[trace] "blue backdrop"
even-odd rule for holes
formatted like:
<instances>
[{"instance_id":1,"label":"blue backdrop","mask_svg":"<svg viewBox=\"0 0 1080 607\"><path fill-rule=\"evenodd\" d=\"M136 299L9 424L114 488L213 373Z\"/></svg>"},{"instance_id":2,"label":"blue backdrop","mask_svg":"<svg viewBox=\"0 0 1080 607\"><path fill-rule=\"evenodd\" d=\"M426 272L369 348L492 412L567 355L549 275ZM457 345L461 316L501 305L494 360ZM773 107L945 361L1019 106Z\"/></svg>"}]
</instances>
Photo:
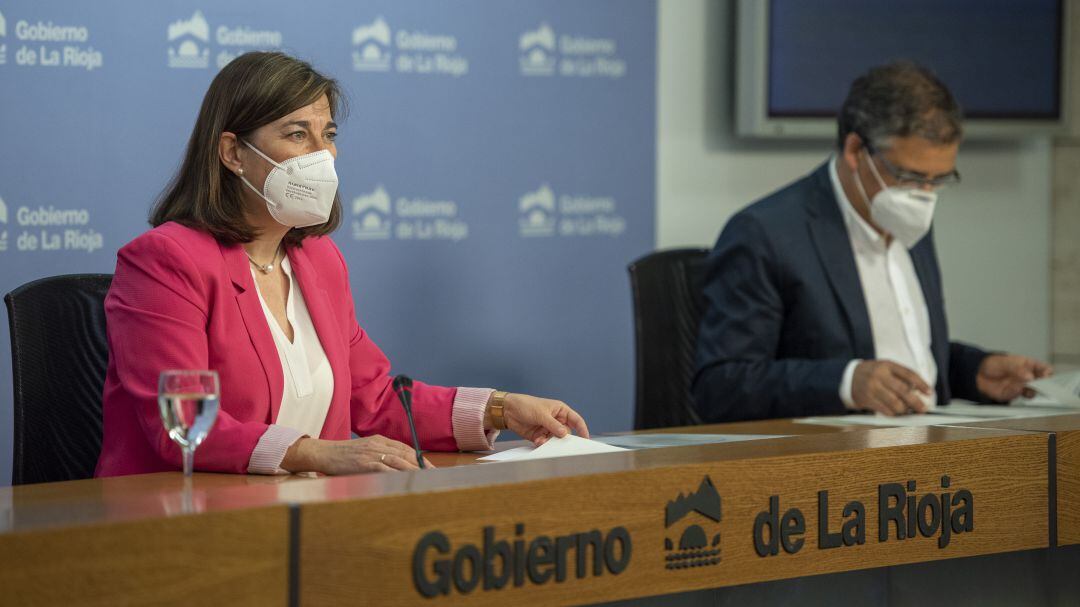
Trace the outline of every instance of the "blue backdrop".
<instances>
[{"instance_id":1,"label":"blue backdrop","mask_svg":"<svg viewBox=\"0 0 1080 607\"><path fill-rule=\"evenodd\" d=\"M338 168L346 221L334 237L349 262L360 322L393 360L396 370L439 384L489 386L562 398L580 410L596 431L628 429L631 425L633 377L631 308L625 265L655 245L655 63L656 9L654 0L526 1L467 0L452 2L316 0L303 5L276 0L214 2L109 0L80 2L0 1L0 118L0 293L39 277L64 273L113 272L116 249L145 229L148 208L176 169L204 92L221 65L247 50L281 48L340 80L353 110L340 130ZM0 336L0 484L10 484L12 398L8 328L4 321Z\"/></svg>"}]
</instances>

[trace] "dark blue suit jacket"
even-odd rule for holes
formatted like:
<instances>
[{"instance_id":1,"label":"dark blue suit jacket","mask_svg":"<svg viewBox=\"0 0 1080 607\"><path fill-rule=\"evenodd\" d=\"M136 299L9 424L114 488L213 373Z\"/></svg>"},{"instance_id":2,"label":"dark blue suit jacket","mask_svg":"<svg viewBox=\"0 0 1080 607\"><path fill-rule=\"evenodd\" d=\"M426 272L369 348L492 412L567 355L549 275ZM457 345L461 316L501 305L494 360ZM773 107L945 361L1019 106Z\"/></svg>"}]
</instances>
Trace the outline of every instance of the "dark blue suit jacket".
<instances>
[{"instance_id":1,"label":"dark blue suit jacket","mask_svg":"<svg viewBox=\"0 0 1080 607\"><path fill-rule=\"evenodd\" d=\"M845 410L838 391L846 365L853 359L874 359L875 351L870 322L848 233L825 164L814 172L740 211L727 223L707 261L705 304L697 345L697 368L692 389L704 420L714 422L841 413ZM977 370L987 353L975 347L949 342L940 272L931 233L909 251L929 310L933 353L938 369L937 400L944 405L952 398L986 401L975 385Z\"/></svg>"}]
</instances>

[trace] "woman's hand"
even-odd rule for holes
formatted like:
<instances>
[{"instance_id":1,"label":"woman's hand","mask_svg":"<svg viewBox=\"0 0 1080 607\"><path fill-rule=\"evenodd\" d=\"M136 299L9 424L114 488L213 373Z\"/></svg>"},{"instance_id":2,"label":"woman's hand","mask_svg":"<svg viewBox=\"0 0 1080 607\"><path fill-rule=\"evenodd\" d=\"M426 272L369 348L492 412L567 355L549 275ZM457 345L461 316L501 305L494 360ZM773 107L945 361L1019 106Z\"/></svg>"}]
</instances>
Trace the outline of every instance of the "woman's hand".
<instances>
[{"instance_id":1,"label":"woman's hand","mask_svg":"<svg viewBox=\"0 0 1080 607\"><path fill-rule=\"evenodd\" d=\"M292 472L303 472L312 471L332 475L337 475L398 470L414 470L418 468L415 450L406 444L378 435L342 441L335 441L307 438L298 439L289 449L280 465L282 469ZM425 466L429 468L435 467L424 457Z\"/></svg>"},{"instance_id":2,"label":"woman's hand","mask_svg":"<svg viewBox=\"0 0 1080 607\"><path fill-rule=\"evenodd\" d=\"M586 423L580 415L563 402L520 394L507 394L503 402L503 415L507 428L540 446L551 437L564 437L572 430L584 438L590 437ZM486 416L486 427L491 428L489 416Z\"/></svg>"}]
</instances>

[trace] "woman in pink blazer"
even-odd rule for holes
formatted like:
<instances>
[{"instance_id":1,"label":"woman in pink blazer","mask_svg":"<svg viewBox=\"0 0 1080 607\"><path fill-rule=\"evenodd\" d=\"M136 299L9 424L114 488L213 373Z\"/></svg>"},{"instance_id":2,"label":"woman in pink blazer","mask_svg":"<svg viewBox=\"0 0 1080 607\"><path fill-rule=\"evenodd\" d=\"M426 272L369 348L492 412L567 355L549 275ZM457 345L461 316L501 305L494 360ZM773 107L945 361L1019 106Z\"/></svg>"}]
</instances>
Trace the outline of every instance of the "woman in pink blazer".
<instances>
[{"instance_id":1,"label":"woman in pink blazer","mask_svg":"<svg viewBox=\"0 0 1080 607\"><path fill-rule=\"evenodd\" d=\"M345 259L328 235L340 224L334 145L341 95L336 82L316 72L309 64L280 53L243 54L220 71L206 93L182 166L151 215L152 229L121 249L106 306L110 356L104 391L104 436L97 477L180 469L181 453L163 428L156 403L158 375L166 369L214 369L220 376L220 410L215 426L196 452L195 469L234 473L319 472L333 474L417 468L405 414L391 388L390 362L357 323ZM422 447L432 451L489 449L497 431L506 427L537 443L573 431L589 436L583 419L563 402L485 389L430 386L417 382L413 390L413 414Z\"/></svg>"}]
</instances>

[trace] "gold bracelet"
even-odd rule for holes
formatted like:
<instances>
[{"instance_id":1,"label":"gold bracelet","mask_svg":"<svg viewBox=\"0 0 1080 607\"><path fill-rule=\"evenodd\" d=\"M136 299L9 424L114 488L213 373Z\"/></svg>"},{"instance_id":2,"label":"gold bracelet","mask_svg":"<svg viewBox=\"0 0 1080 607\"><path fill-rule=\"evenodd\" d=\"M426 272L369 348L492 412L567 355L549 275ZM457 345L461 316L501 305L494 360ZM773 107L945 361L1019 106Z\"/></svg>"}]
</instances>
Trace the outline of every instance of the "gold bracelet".
<instances>
[{"instance_id":1,"label":"gold bracelet","mask_svg":"<svg viewBox=\"0 0 1080 607\"><path fill-rule=\"evenodd\" d=\"M499 430L503 430L507 428L504 416L504 400L509 394L504 391L495 391L492 396L491 401L490 410L493 428Z\"/></svg>"}]
</instances>

